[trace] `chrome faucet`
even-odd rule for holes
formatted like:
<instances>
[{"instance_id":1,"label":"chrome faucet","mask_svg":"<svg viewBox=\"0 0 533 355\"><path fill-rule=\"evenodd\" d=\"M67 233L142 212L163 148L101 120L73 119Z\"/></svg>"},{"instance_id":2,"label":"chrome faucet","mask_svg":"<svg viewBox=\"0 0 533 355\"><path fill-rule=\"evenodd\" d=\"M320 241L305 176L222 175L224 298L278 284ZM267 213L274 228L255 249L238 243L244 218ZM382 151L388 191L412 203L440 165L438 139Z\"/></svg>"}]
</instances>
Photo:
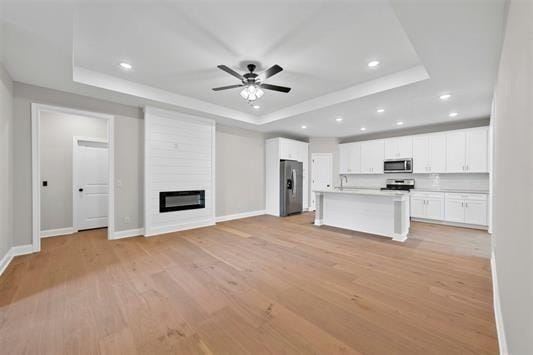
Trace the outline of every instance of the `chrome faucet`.
<instances>
[{"instance_id":1,"label":"chrome faucet","mask_svg":"<svg viewBox=\"0 0 533 355\"><path fill-rule=\"evenodd\" d=\"M341 175L341 179L340 184L341 182L340 189L343 190L343 180L346 180L346 183L348 183L348 180L347 175Z\"/></svg>"}]
</instances>

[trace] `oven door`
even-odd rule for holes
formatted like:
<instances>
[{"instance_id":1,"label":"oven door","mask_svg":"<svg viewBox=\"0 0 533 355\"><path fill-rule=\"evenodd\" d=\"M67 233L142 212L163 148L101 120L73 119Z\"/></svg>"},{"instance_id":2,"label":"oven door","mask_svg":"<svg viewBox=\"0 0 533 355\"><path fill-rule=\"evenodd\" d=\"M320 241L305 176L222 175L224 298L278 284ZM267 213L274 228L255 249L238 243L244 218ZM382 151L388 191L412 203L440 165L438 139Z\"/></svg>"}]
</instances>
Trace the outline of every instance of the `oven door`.
<instances>
[{"instance_id":1,"label":"oven door","mask_svg":"<svg viewBox=\"0 0 533 355\"><path fill-rule=\"evenodd\" d=\"M412 159L391 159L389 160L385 160L384 163L384 172L387 173L412 173Z\"/></svg>"}]
</instances>

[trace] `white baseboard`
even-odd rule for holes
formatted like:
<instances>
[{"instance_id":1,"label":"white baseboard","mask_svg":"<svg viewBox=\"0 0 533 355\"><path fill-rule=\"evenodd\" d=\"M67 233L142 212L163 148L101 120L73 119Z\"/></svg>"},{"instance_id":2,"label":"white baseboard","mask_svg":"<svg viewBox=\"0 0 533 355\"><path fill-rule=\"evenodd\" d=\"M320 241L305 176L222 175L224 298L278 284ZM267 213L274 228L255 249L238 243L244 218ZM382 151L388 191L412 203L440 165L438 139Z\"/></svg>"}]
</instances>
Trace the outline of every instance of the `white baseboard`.
<instances>
[{"instance_id":1,"label":"white baseboard","mask_svg":"<svg viewBox=\"0 0 533 355\"><path fill-rule=\"evenodd\" d=\"M488 230L488 226L480 225L466 224L464 223L452 222L441 220L426 219L424 218L411 217L411 221L422 222L426 223L443 225L450 226L465 228L484 230Z\"/></svg>"},{"instance_id":2,"label":"white baseboard","mask_svg":"<svg viewBox=\"0 0 533 355\"><path fill-rule=\"evenodd\" d=\"M508 350L505 333L502 314L499 293L499 286L497 276L497 272L495 256L493 251L491 255L491 267L493 290L493 300L495 319L498 339L500 355L509 355Z\"/></svg>"},{"instance_id":3,"label":"white baseboard","mask_svg":"<svg viewBox=\"0 0 533 355\"><path fill-rule=\"evenodd\" d=\"M139 236L143 236L144 234L144 228L135 228L137 229L133 229L121 231L117 231L113 232L111 240L114 240L126 238Z\"/></svg>"},{"instance_id":4,"label":"white baseboard","mask_svg":"<svg viewBox=\"0 0 533 355\"><path fill-rule=\"evenodd\" d=\"M65 228L54 229L48 230L42 230L40 234L41 238L44 238L58 236L72 234L76 232L73 227L67 227Z\"/></svg>"},{"instance_id":5,"label":"white baseboard","mask_svg":"<svg viewBox=\"0 0 533 355\"><path fill-rule=\"evenodd\" d=\"M197 221L193 222L183 223L163 226L151 227L149 231L145 230L144 236L147 237L176 232L192 229L210 226L215 225L215 218L210 219Z\"/></svg>"},{"instance_id":6,"label":"white baseboard","mask_svg":"<svg viewBox=\"0 0 533 355\"><path fill-rule=\"evenodd\" d=\"M0 276L2 275L5 270L9 265L13 258L20 255L24 255L29 254L33 252L33 247L30 243L29 245L24 245L11 247L0 261Z\"/></svg>"},{"instance_id":7,"label":"white baseboard","mask_svg":"<svg viewBox=\"0 0 533 355\"><path fill-rule=\"evenodd\" d=\"M216 223L221 222L239 219L257 216L266 214L266 210L259 210L257 211L245 212L236 214L221 216L216 217Z\"/></svg>"}]
</instances>

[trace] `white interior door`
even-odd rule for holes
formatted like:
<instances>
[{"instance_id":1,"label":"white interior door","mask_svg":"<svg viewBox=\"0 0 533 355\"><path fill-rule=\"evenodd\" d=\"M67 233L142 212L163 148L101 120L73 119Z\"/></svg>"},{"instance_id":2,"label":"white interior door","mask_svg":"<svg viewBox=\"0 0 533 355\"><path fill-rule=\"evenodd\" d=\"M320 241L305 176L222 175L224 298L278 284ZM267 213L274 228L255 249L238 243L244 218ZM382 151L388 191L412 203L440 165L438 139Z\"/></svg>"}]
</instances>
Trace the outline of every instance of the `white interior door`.
<instances>
[{"instance_id":1,"label":"white interior door","mask_svg":"<svg viewBox=\"0 0 533 355\"><path fill-rule=\"evenodd\" d=\"M75 170L74 187L75 205L74 205L77 224L76 228L79 230L106 227L108 223L108 148L106 143L79 140L75 147L76 151L74 157Z\"/></svg>"},{"instance_id":2,"label":"white interior door","mask_svg":"<svg viewBox=\"0 0 533 355\"><path fill-rule=\"evenodd\" d=\"M332 163L332 154L328 153L318 153L316 154L312 154L312 163L311 172L312 176L311 185L311 190L329 190L333 188ZM312 193L311 207L312 211L316 209L316 200L315 195L316 194Z\"/></svg>"}]
</instances>

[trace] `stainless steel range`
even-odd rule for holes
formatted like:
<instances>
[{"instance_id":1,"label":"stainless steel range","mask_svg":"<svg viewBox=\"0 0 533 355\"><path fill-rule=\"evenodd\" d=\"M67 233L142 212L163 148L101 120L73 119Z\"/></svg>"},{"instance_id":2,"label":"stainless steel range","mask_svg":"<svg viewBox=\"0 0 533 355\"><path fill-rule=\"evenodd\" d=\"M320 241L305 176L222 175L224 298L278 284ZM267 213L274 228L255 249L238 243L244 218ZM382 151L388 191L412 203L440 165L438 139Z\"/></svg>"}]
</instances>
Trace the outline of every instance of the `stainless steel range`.
<instances>
[{"instance_id":1,"label":"stainless steel range","mask_svg":"<svg viewBox=\"0 0 533 355\"><path fill-rule=\"evenodd\" d=\"M381 190L395 190L410 191L410 190L415 188L415 180L413 179L387 179L386 182L386 187L381 188Z\"/></svg>"}]
</instances>

